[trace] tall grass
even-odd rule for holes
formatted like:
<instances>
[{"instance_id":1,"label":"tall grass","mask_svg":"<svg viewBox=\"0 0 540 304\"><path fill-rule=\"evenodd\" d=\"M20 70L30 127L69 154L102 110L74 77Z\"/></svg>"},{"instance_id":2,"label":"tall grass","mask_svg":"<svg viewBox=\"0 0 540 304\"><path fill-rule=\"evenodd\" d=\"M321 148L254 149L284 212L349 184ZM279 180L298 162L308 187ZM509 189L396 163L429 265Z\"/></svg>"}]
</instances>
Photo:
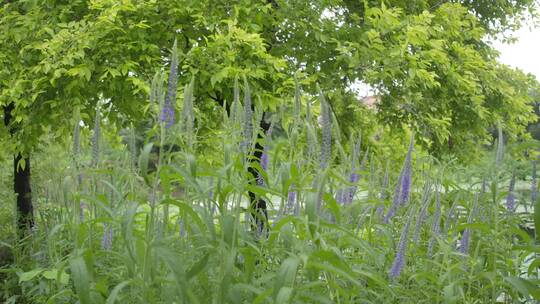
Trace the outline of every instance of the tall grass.
<instances>
[{"instance_id":1,"label":"tall grass","mask_svg":"<svg viewBox=\"0 0 540 304\"><path fill-rule=\"evenodd\" d=\"M2 227L2 246L14 254L13 259L0 265L0 299L7 303L411 303L533 303L540 298L538 271L540 246L520 226L528 225L533 216L519 208L531 204L530 195L518 192L519 177L504 169L511 164L500 145L482 170L441 163L415 152L412 140L403 139L401 162L389 163L386 157L352 139L348 150L334 134L339 126L331 120L331 106L323 99L305 109L298 85L293 108L284 110L274 118L275 136L263 142L269 161L258 169L265 183L253 184L245 167L255 163L246 161L252 151L257 116L247 107L241 112L240 87L236 81L230 114L223 110L223 126L212 133L201 133L193 103L193 82L185 88L182 122L172 123L174 104L165 101L161 75L154 79L149 115L157 123L143 134L132 133L123 144L113 127L99 121L108 114L99 110L95 124L101 131L100 151L96 152L96 142L89 146L90 132L86 127L76 127L77 153L75 158L60 145L46 146L40 155L44 160L37 169L36 227L33 234L21 244L12 237L9 228ZM252 232L248 190L269 202L268 236ZM516 212L508 212L503 202L511 194ZM283 114L289 111L294 113L294 123L285 126ZM314 112L321 109L323 130L318 129ZM3 221L11 217L9 205L1 208ZM135 149L136 136L145 137L144 143ZM251 101L245 84L244 106ZM491 186L481 188L483 179ZM163 112L167 119L158 119Z\"/></svg>"}]
</instances>

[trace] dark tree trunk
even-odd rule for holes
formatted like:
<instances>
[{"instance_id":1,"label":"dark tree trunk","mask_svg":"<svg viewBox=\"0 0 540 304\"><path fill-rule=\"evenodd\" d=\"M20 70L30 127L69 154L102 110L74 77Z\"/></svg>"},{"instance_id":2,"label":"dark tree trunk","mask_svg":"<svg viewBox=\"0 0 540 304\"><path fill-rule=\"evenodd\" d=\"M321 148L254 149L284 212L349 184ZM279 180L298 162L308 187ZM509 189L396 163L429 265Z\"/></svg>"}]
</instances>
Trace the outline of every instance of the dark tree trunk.
<instances>
[{"instance_id":1,"label":"dark tree trunk","mask_svg":"<svg viewBox=\"0 0 540 304\"><path fill-rule=\"evenodd\" d=\"M247 191L250 199L250 213L254 221L252 224L252 229L260 235L267 235L268 229L267 225L268 217L267 204L265 200L259 197L253 191ZM270 123L264 120L266 113L265 111L257 129L257 140L255 144L255 150L253 154L248 156L248 161L252 164L257 164L259 168L261 164L261 158L264 148L261 144L262 140L270 127ZM256 168L256 167L250 165L247 172L251 175L250 184L256 185L260 174ZM217 102L219 105L224 106L228 116L230 114L230 103L224 103L224 98L219 95L213 96L208 94L210 98Z\"/></svg>"},{"instance_id":2,"label":"dark tree trunk","mask_svg":"<svg viewBox=\"0 0 540 304\"><path fill-rule=\"evenodd\" d=\"M265 200L259 197L251 191L249 191L250 203L250 209L251 215L254 219L254 223L252 223L252 229L257 232L259 236L268 236L268 219L267 204ZM270 123L264 120L265 114L264 112L258 128L263 132L257 132L257 140L255 144L255 150L252 157L249 159L250 163L255 163L259 165L257 167L251 166L248 167L248 171L251 176L250 184L257 185L257 180L262 177L257 168L260 168L261 162L261 158L264 148L261 143L270 127Z\"/></svg>"},{"instance_id":3,"label":"dark tree trunk","mask_svg":"<svg viewBox=\"0 0 540 304\"><path fill-rule=\"evenodd\" d=\"M31 174L30 159L29 157L24 158L24 164L22 163L23 159L22 155L20 154L14 156L14 163L13 161L14 169L14 191L17 196L17 221L20 235L23 236L34 226L33 207L31 199L31 195L30 178Z\"/></svg>"},{"instance_id":4,"label":"dark tree trunk","mask_svg":"<svg viewBox=\"0 0 540 304\"><path fill-rule=\"evenodd\" d=\"M14 155L13 162L13 179L14 191L17 197L16 199L17 203L17 221L19 232L19 237L24 238L27 234L34 224L33 209L31 198L30 176L31 177L30 157L23 158L22 154L18 153ZM4 123L11 136L14 136L17 131L17 127L12 125L12 111L15 105L9 104L3 108L4 112Z\"/></svg>"}]
</instances>

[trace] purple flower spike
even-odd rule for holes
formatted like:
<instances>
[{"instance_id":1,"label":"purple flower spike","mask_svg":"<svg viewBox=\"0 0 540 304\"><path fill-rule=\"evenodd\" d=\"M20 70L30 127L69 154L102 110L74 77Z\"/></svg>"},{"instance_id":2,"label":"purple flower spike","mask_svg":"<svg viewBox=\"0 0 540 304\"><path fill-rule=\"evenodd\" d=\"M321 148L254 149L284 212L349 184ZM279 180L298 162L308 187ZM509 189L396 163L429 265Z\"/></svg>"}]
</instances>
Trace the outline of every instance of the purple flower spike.
<instances>
[{"instance_id":1,"label":"purple flower spike","mask_svg":"<svg viewBox=\"0 0 540 304\"><path fill-rule=\"evenodd\" d=\"M270 125L265 135L265 143L262 154L260 160L260 162L262 169L266 171L268 167L269 159L269 149L268 142L271 138L273 130L274 124L272 120L270 124Z\"/></svg>"},{"instance_id":2,"label":"purple flower spike","mask_svg":"<svg viewBox=\"0 0 540 304\"><path fill-rule=\"evenodd\" d=\"M168 83L167 94L161 111L160 122L165 124L166 128L170 128L175 122L175 117L174 106L176 99L177 88L178 80L178 65L177 44L176 39L173 45L169 76Z\"/></svg>"},{"instance_id":3,"label":"purple flower spike","mask_svg":"<svg viewBox=\"0 0 540 304\"><path fill-rule=\"evenodd\" d=\"M460 243L459 252L466 255L468 254L470 243L470 239L471 233L469 228L466 228L463 233L462 236Z\"/></svg>"},{"instance_id":4,"label":"purple flower spike","mask_svg":"<svg viewBox=\"0 0 540 304\"><path fill-rule=\"evenodd\" d=\"M403 205L407 203L409 199L411 184L411 172L410 168L406 168L406 169L403 175L401 187L400 200L400 205Z\"/></svg>"},{"instance_id":5,"label":"purple flower spike","mask_svg":"<svg viewBox=\"0 0 540 304\"><path fill-rule=\"evenodd\" d=\"M326 101L322 92L319 87L319 94L321 102L321 121L320 119L322 132L321 155L321 169L325 170L328 166L331 158L331 146L332 142L331 135L331 112L329 104Z\"/></svg>"},{"instance_id":6,"label":"purple flower spike","mask_svg":"<svg viewBox=\"0 0 540 304\"><path fill-rule=\"evenodd\" d=\"M463 231L462 236L460 242L459 252L465 255L468 255L470 244L470 240L472 232L471 232L469 228L467 228ZM474 200L473 207L469 215L467 222L467 224L471 224L477 212L478 206L479 196L477 192L474 197Z\"/></svg>"},{"instance_id":7,"label":"purple flower spike","mask_svg":"<svg viewBox=\"0 0 540 304\"><path fill-rule=\"evenodd\" d=\"M345 198L344 203L348 204L352 203L355 194L357 189L357 185L349 187L348 192ZM350 177L349 182L353 183L353 184L358 182L359 180L359 175L355 173L352 173Z\"/></svg>"},{"instance_id":8,"label":"purple flower spike","mask_svg":"<svg viewBox=\"0 0 540 304\"><path fill-rule=\"evenodd\" d=\"M160 122L165 123L166 128L170 128L173 124L174 126L175 115L173 106L169 103L165 103L163 106L160 118Z\"/></svg>"},{"instance_id":9,"label":"purple flower spike","mask_svg":"<svg viewBox=\"0 0 540 304\"><path fill-rule=\"evenodd\" d=\"M419 238L422 226L427 216L427 210L429 206L430 200L430 187L429 183L426 183L424 191L423 202L422 207L419 214L417 219L415 228L414 237L413 236L414 243L417 243Z\"/></svg>"},{"instance_id":10,"label":"purple flower spike","mask_svg":"<svg viewBox=\"0 0 540 304\"><path fill-rule=\"evenodd\" d=\"M536 168L536 161L533 161L532 177L531 188L531 204L533 207L536 202L537 196L538 183L537 181Z\"/></svg>"},{"instance_id":11,"label":"purple flower spike","mask_svg":"<svg viewBox=\"0 0 540 304\"><path fill-rule=\"evenodd\" d=\"M81 222L83 222L85 218L85 209L87 209L87 206L85 202L83 201L81 201L79 205L80 206L80 210L79 217Z\"/></svg>"},{"instance_id":12,"label":"purple flower spike","mask_svg":"<svg viewBox=\"0 0 540 304\"><path fill-rule=\"evenodd\" d=\"M410 143L407 155L400 173L396 187L394 193L392 204L388 212L383 221L384 223L388 223L392 217L393 217L399 206L403 206L408 202L410 194L412 179L412 167L411 163L412 153L414 145L414 136L411 136Z\"/></svg>"},{"instance_id":13,"label":"purple flower spike","mask_svg":"<svg viewBox=\"0 0 540 304\"><path fill-rule=\"evenodd\" d=\"M387 193L386 195L388 185L389 183L389 177L388 162L387 162L384 176L383 181L381 188L381 191L379 195L380 199L382 200L386 199Z\"/></svg>"},{"instance_id":14,"label":"purple flower spike","mask_svg":"<svg viewBox=\"0 0 540 304\"><path fill-rule=\"evenodd\" d=\"M263 170L267 170L269 160L268 157L267 146L265 146L262 154L260 159L260 163Z\"/></svg>"},{"instance_id":15,"label":"purple flower spike","mask_svg":"<svg viewBox=\"0 0 540 304\"><path fill-rule=\"evenodd\" d=\"M386 215L383 220L384 223L389 223L390 219L394 216L396 211L399 206L400 196L401 192L401 188L403 176L403 172L401 172L397 182L394 194L392 203Z\"/></svg>"},{"instance_id":16,"label":"purple flower spike","mask_svg":"<svg viewBox=\"0 0 540 304\"><path fill-rule=\"evenodd\" d=\"M428 256L432 256L433 250L435 243L436 238L440 233L440 227L441 209L440 192L438 188L436 188L436 207L435 212L433 216L432 229L432 233L428 246Z\"/></svg>"},{"instance_id":17,"label":"purple flower spike","mask_svg":"<svg viewBox=\"0 0 540 304\"><path fill-rule=\"evenodd\" d=\"M294 209L295 208L296 198L296 193L294 184L291 184L289 188L287 201L286 212L287 213Z\"/></svg>"},{"instance_id":18,"label":"purple flower spike","mask_svg":"<svg viewBox=\"0 0 540 304\"><path fill-rule=\"evenodd\" d=\"M376 214L378 218L382 218L384 214L384 206L383 204L379 204L376 210Z\"/></svg>"},{"instance_id":19,"label":"purple flower spike","mask_svg":"<svg viewBox=\"0 0 540 304\"><path fill-rule=\"evenodd\" d=\"M259 186L264 186L265 184L264 177L259 173L257 173L256 185L257 184Z\"/></svg>"},{"instance_id":20,"label":"purple flower spike","mask_svg":"<svg viewBox=\"0 0 540 304\"><path fill-rule=\"evenodd\" d=\"M253 111L252 106L251 93L247 78L244 78L244 128L243 130L244 140L242 144L243 146L243 150L246 154L252 142L253 138Z\"/></svg>"},{"instance_id":21,"label":"purple flower spike","mask_svg":"<svg viewBox=\"0 0 540 304\"><path fill-rule=\"evenodd\" d=\"M346 201L346 199L345 194L343 189L341 189L336 192L336 196L335 199L338 204L343 205Z\"/></svg>"},{"instance_id":22,"label":"purple flower spike","mask_svg":"<svg viewBox=\"0 0 540 304\"><path fill-rule=\"evenodd\" d=\"M512 176L510 183L509 188L508 194L506 198L506 206L509 212L514 212L516 208L515 199L514 189L515 187L515 173L513 173Z\"/></svg>"},{"instance_id":23,"label":"purple flower spike","mask_svg":"<svg viewBox=\"0 0 540 304\"><path fill-rule=\"evenodd\" d=\"M400 205L404 205L408 202L411 188L412 178L412 167L411 163L412 153L414 145L414 136L411 136L410 143L405 161L403 167L403 177L401 181L401 190Z\"/></svg>"},{"instance_id":24,"label":"purple flower spike","mask_svg":"<svg viewBox=\"0 0 540 304\"><path fill-rule=\"evenodd\" d=\"M184 238L187 235L184 222L182 219L180 219L178 220L179 230L179 236L180 238Z\"/></svg>"},{"instance_id":25,"label":"purple flower spike","mask_svg":"<svg viewBox=\"0 0 540 304\"><path fill-rule=\"evenodd\" d=\"M400 274L405 264L405 257L407 245L408 238L408 234L411 221L413 217L411 213L405 226L402 231L398 245L398 249L391 268L389 274L390 278L393 279L397 278Z\"/></svg>"},{"instance_id":26,"label":"purple flower spike","mask_svg":"<svg viewBox=\"0 0 540 304\"><path fill-rule=\"evenodd\" d=\"M92 141L92 158L91 163L92 167L93 167L97 166L99 162L100 148L100 141L101 133L100 124L101 116L99 104L96 108L96 114L95 118L93 134Z\"/></svg>"},{"instance_id":27,"label":"purple flower spike","mask_svg":"<svg viewBox=\"0 0 540 304\"><path fill-rule=\"evenodd\" d=\"M111 225L107 224L105 224L104 227L104 229L102 241L101 245L103 250L111 250L112 248L113 230Z\"/></svg>"}]
</instances>

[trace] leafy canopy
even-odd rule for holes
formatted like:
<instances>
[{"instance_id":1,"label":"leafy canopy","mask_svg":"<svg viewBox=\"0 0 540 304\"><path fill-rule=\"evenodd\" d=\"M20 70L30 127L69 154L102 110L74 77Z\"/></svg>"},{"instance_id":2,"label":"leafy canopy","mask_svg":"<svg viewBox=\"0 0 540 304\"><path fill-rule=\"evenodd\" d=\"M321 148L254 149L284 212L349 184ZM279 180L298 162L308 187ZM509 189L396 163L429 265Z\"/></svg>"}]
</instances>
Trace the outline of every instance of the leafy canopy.
<instances>
[{"instance_id":1,"label":"leafy canopy","mask_svg":"<svg viewBox=\"0 0 540 304\"><path fill-rule=\"evenodd\" d=\"M206 117L216 115L214 109L232 98L232 84L236 77L246 76L266 109L273 110L283 106L292 108L294 90L292 76L297 73L308 96L315 96L317 82L327 96L346 134L359 126L367 133L374 131L372 113L365 108L351 88L354 83L363 82L375 87L381 99L377 114L378 121L395 129L411 128L421 136L421 143L432 151L442 153L470 147L487 138L489 128L500 122L508 133L520 135L532 117L529 91L536 81L497 62L497 54L484 38L519 25L525 15L535 14L533 1L462 1L458 3L431 0L415 1L360 1L338 0L301 1L285 0L191 1L83 0L71 1L48 0L44 1L11 1L0 8L0 105L14 105L11 129L18 130L10 142L13 151L31 151L46 132L61 137L71 130L73 112L79 112L87 124L91 121L97 101L104 102L108 121L121 125L142 119L146 106L151 76L167 62L173 40L179 40L180 82L186 83L194 76L196 80L196 105Z\"/></svg>"}]
</instances>

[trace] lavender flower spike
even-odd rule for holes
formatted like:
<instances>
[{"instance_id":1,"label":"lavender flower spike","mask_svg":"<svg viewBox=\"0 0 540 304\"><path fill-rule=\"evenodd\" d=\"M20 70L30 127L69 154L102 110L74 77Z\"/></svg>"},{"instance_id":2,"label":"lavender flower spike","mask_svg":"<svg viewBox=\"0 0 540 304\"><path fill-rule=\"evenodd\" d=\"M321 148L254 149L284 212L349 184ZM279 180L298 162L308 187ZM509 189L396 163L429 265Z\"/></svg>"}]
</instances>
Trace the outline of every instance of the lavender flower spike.
<instances>
[{"instance_id":1,"label":"lavender flower spike","mask_svg":"<svg viewBox=\"0 0 540 304\"><path fill-rule=\"evenodd\" d=\"M265 140L265 144L263 150L260 160L260 162L262 169L266 171L268 166L269 161L268 152L269 148L268 145L268 141L271 137L273 129L274 124L273 120L270 125L268 130L266 132Z\"/></svg>"},{"instance_id":2,"label":"lavender flower spike","mask_svg":"<svg viewBox=\"0 0 540 304\"><path fill-rule=\"evenodd\" d=\"M325 98L322 92L319 87L319 95L321 103L321 127L322 131L321 154L321 169L325 170L328 166L331 158L331 147L332 143L331 134L331 113L330 107Z\"/></svg>"},{"instance_id":3,"label":"lavender flower spike","mask_svg":"<svg viewBox=\"0 0 540 304\"><path fill-rule=\"evenodd\" d=\"M161 110L160 122L165 123L166 128L170 128L174 124L175 120L174 105L176 101L176 97L178 80L178 65L177 44L176 39L173 45L169 76L168 83L167 94Z\"/></svg>"},{"instance_id":4,"label":"lavender flower spike","mask_svg":"<svg viewBox=\"0 0 540 304\"><path fill-rule=\"evenodd\" d=\"M287 200L287 204L285 213L287 214L288 213L295 208L296 198L295 184L291 184L289 187L288 195Z\"/></svg>"},{"instance_id":5,"label":"lavender flower spike","mask_svg":"<svg viewBox=\"0 0 540 304\"><path fill-rule=\"evenodd\" d=\"M534 206L536 202L537 196L538 183L537 178L536 165L536 161L533 161L532 177L531 188L531 205Z\"/></svg>"},{"instance_id":6,"label":"lavender flower spike","mask_svg":"<svg viewBox=\"0 0 540 304\"><path fill-rule=\"evenodd\" d=\"M441 209L440 192L438 186L436 189L436 207L435 212L433 216L432 229L431 229L432 234L428 245L428 256L432 256L433 250L435 243L436 238L440 233L440 229Z\"/></svg>"},{"instance_id":7,"label":"lavender flower spike","mask_svg":"<svg viewBox=\"0 0 540 304\"><path fill-rule=\"evenodd\" d=\"M249 142L251 142L253 135L253 123L252 121L253 117L253 113L251 95L251 91L248 83L247 78L244 78L244 120L245 118L244 125L244 130L245 140Z\"/></svg>"},{"instance_id":8,"label":"lavender flower spike","mask_svg":"<svg viewBox=\"0 0 540 304\"><path fill-rule=\"evenodd\" d=\"M465 255L467 255L469 250L470 242L471 232L469 228L466 228L463 233L460 242L459 252Z\"/></svg>"},{"instance_id":9,"label":"lavender flower spike","mask_svg":"<svg viewBox=\"0 0 540 304\"><path fill-rule=\"evenodd\" d=\"M465 255L468 255L470 244L471 232L470 228L467 228L463 231L462 236L460 242L459 252ZM467 222L467 224L473 223L472 222L476 214L478 207L478 197L479 197L478 193L476 193L474 198L474 202L473 207L470 213Z\"/></svg>"},{"instance_id":10,"label":"lavender flower spike","mask_svg":"<svg viewBox=\"0 0 540 304\"><path fill-rule=\"evenodd\" d=\"M386 167L382 185L381 188L380 195L379 193L379 198L382 200L386 199L386 193L389 182L389 171L388 160L386 163Z\"/></svg>"},{"instance_id":11,"label":"lavender flower spike","mask_svg":"<svg viewBox=\"0 0 540 304\"><path fill-rule=\"evenodd\" d=\"M112 245L113 231L112 226L109 224L105 224L104 227L104 229L102 241L101 246L102 244L102 249L106 250L110 250L112 249Z\"/></svg>"},{"instance_id":12,"label":"lavender flower spike","mask_svg":"<svg viewBox=\"0 0 540 304\"><path fill-rule=\"evenodd\" d=\"M427 210L429 206L430 200L430 194L431 186L429 182L426 182L422 202L423 202L422 207L420 211L420 213L417 218L413 240L415 244L417 243L419 238L422 226L427 216Z\"/></svg>"},{"instance_id":13,"label":"lavender flower spike","mask_svg":"<svg viewBox=\"0 0 540 304\"><path fill-rule=\"evenodd\" d=\"M353 161L351 167L351 172L349 178L349 182L354 185L350 187L349 187L345 203L349 204L353 201L355 194L357 190L357 185L355 185L359 182L360 178L360 174L357 173L355 163L356 165L356 158L354 154L357 154L356 150L360 149L359 148L359 144L358 146L353 153ZM369 150L367 150L364 155L363 159L360 166L360 170L364 170L365 165L369 152Z\"/></svg>"},{"instance_id":14,"label":"lavender flower spike","mask_svg":"<svg viewBox=\"0 0 540 304\"><path fill-rule=\"evenodd\" d=\"M404 205L408 202L411 188L412 178L412 167L411 163L412 153L414 145L414 135L411 135L410 142L406 158L404 162L403 169L403 178L401 182L401 190L400 205Z\"/></svg>"},{"instance_id":15,"label":"lavender flower spike","mask_svg":"<svg viewBox=\"0 0 540 304\"><path fill-rule=\"evenodd\" d=\"M390 219L394 216L396 211L400 204L399 203L400 196L401 192L401 187L403 176L403 172L401 172L398 178L393 198L392 203L388 211L383 220L384 223L389 223Z\"/></svg>"},{"instance_id":16,"label":"lavender flower spike","mask_svg":"<svg viewBox=\"0 0 540 304\"><path fill-rule=\"evenodd\" d=\"M346 203L347 197L346 199L344 191L343 189L339 189L336 193L336 195L335 199L338 204L342 205Z\"/></svg>"},{"instance_id":17,"label":"lavender flower spike","mask_svg":"<svg viewBox=\"0 0 540 304\"><path fill-rule=\"evenodd\" d=\"M91 162L92 166L93 167L97 166L99 161L99 153L100 135L101 137L100 130L100 123L101 117L99 104L96 109L96 113L94 127L92 141L92 158Z\"/></svg>"},{"instance_id":18,"label":"lavender flower spike","mask_svg":"<svg viewBox=\"0 0 540 304\"><path fill-rule=\"evenodd\" d=\"M407 245L409 228L413 217L412 213L411 213L405 226L402 231L399 242L397 251L391 268L389 272L390 279L396 279L400 274L405 264L405 257Z\"/></svg>"},{"instance_id":19,"label":"lavender flower spike","mask_svg":"<svg viewBox=\"0 0 540 304\"><path fill-rule=\"evenodd\" d=\"M513 173L512 176L510 183L509 188L508 194L506 198L506 206L509 212L514 212L516 208L515 201L515 196L514 192L515 184L515 173Z\"/></svg>"}]
</instances>

